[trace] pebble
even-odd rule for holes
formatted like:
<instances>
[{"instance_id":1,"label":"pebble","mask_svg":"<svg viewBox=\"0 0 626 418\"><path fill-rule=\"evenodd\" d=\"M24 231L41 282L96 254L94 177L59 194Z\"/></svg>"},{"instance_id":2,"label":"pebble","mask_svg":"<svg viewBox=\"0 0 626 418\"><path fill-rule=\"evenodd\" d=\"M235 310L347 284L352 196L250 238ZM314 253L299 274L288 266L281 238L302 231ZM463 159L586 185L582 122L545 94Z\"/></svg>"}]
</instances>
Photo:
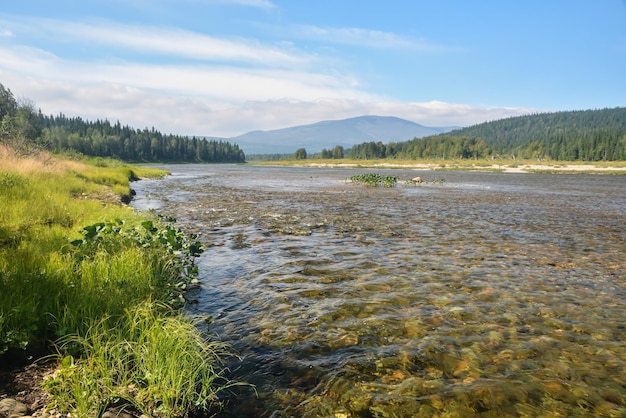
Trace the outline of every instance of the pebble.
<instances>
[{"instance_id":1,"label":"pebble","mask_svg":"<svg viewBox=\"0 0 626 418\"><path fill-rule=\"evenodd\" d=\"M8 398L0 400L0 415L10 418L25 417L28 413L28 407L24 404L13 399Z\"/></svg>"}]
</instances>

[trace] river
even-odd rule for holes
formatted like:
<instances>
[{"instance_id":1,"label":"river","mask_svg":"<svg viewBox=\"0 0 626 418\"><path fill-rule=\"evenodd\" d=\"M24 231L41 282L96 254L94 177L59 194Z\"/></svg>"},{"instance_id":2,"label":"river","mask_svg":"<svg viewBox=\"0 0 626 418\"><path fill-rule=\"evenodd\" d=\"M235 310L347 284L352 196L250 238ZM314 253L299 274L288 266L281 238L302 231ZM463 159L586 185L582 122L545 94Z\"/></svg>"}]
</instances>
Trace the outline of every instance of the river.
<instances>
[{"instance_id":1,"label":"river","mask_svg":"<svg viewBox=\"0 0 626 418\"><path fill-rule=\"evenodd\" d=\"M626 180L623 176L281 167L234 165L170 165L171 177L134 183L136 208L176 217L183 230L198 234L207 251L197 260L202 288L188 294L194 300L186 309L193 316L211 315L211 335L231 345L239 356L228 362L228 377L255 385L231 389L225 396L227 406L220 417L385 417L626 416ZM345 182L352 175L373 172L400 177L400 183L394 188L371 187ZM423 179L422 184L402 184L416 175Z\"/></svg>"}]
</instances>

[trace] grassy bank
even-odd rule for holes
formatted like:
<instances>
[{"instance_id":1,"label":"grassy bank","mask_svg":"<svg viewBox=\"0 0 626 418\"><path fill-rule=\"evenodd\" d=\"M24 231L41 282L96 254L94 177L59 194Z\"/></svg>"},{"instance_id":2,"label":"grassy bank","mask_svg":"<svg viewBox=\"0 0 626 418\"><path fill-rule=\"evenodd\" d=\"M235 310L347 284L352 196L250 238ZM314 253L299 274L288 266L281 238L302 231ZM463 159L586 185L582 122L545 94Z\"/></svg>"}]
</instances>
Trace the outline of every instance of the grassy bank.
<instances>
[{"instance_id":1,"label":"grassy bank","mask_svg":"<svg viewBox=\"0 0 626 418\"><path fill-rule=\"evenodd\" d=\"M217 404L219 356L224 347L205 340L189 319L178 312L184 288L194 276L193 257L202 250L171 224L137 214L118 202L130 196L129 179L162 176L165 172L100 159L88 161L62 159L43 153L22 157L6 147L0 147L0 361L7 361L7 356L37 347L49 346L54 340L61 360L59 370L45 383L56 410L82 416L98 417L109 407L130 407L149 416L180 416L194 409L210 409Z\"/></svg>"}]
</instances>

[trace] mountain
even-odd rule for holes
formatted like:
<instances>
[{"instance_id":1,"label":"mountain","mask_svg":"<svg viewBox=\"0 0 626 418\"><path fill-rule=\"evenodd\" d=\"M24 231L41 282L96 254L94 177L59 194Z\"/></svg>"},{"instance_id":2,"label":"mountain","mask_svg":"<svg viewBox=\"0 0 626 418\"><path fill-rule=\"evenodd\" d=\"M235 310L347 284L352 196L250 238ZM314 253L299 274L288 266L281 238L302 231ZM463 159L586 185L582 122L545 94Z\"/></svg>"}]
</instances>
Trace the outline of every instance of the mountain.
<instances>
[{"instance_id":1,"label":"mountain","mask_svg":"<svg viewBox=\"0 0 626 418\"><path fill-rule=\"evenodd\" d=\"M267 131L254 131L235 137L227 139L237 144L247 155L256 154L271 154L275 153L290 154L301 148L305 148L308 153L319 152L323 149L331 149L338 145L342 146L347 149L358 143L373 141L389 142L402 141L446 132L456 128L454 127L428 127L401 118L386 116L362 116L347 119L322 121L312 124Z\"/></svg>"}]
</instances>

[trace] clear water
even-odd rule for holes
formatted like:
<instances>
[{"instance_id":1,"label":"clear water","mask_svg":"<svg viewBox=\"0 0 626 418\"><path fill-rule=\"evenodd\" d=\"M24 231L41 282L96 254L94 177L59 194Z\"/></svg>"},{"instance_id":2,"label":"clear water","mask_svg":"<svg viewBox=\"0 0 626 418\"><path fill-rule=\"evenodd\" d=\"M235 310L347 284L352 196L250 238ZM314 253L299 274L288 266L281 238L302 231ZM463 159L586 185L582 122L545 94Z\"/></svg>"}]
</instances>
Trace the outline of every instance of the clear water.
<instances>
[{"instance_id":1,"label":"clear water","mask_svg":"<svg viewBox=\"0 0 626 418\"><path fill-rule=\"evenodd\" d=\"M198 261L203 288L188 295L197 302L188 306L191 315L212 315L211 333L232 345L240 357L229 362L230 378L256 385L232 390L226 397L228 404L221 416L384 417L626 416L626 178L619 176L565 175L353 169L185 165L166 167L174 174L164 180L135 182L136 207L175 216L187 231L197 233L208 248ZM375 188L345 183L350 176L370 172L395 175L405 180L420 175L423 185Z\"/></svg>"}]
</instances>

